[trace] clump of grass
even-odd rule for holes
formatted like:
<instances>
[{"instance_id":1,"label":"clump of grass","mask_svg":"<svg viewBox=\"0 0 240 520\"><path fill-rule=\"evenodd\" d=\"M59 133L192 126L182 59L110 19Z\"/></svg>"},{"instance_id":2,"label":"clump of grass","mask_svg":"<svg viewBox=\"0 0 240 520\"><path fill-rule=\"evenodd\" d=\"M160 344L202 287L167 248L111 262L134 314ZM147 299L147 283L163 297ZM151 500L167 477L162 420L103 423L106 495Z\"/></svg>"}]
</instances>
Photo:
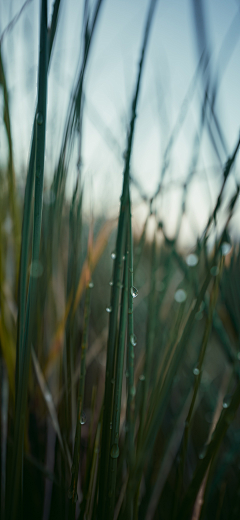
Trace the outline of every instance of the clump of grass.
<instances>
[{"instance_id":1,"label":"clump of grass","mask_svg":"<svg viewBox=\"0 0 240 520\"><path fill-rule=\"evenodd\" d=\"M232 276L238 281L239 253L235 247L229 267L225 267L230 249L228 229L239 197L238 185L230 201L222 232L217 236L212 254L207 251L208 241L222 207L224 190L237 156L240 140L227 160L223 172L222 186L204 231L187 261L177 245L186 208L188 191L199 157L201 135L208 124L207 111L211 89L208 81L202 105L199 131L194 144L187 180L182 189L182 201L176 234L170 239L156 209L171 158L171 153L184 120L198 75L206 71L208 60L203 55L165 152L159 186L150 201L144 194L148 215L140 237L137 242L132 229L131 183L138 184L131 174L131 161L140 91L150 32L157 1L150 1L129 118L120 210L117 222L105 222L95 237L93 217L89 226L85 223L82 210L84 193L80 166L71 201L66 198L66 183L74 143L78 141L78 164L81 165L82 118L84 107L85 77L95 30L102 2L98 0L93 6L85 0L82 33L82 59L68 112L61 149L50 192L49 204L43 204L43 190L48 68L58 23L60 1L55 0L50 30L47 27L47 1L43 0L41 11L38 95L23 208L21 246L19 252L18 206L15 192L11 129L4 65L0 56L0 83L4 91L5 117L4 121L9 143L9 161L6 177L8 181L4 194L8 194L13 223L14 269L16 282L10 293L5 283L7 256L10 241L5 229L6 203L0 207L0 283L1 405L1 517L6 520L21 518L102 519L184 519L197 518L225 518L228 510L228 493L239 491L238 479L230 480L228 471L236 471L240 396L239 373L239 289ZM92 315L101 314L104 297L96 291L102 255L106 264L109 260L108 245L114 225L116 232L110 302L108 306L107 347L104 340L106 333L91 322ZM231 518L239 516L240 503L235 499ZM153 241L148 243L148 225L151 220L154 228ZM218 360L218 369L214 365L211 356ZM14 303L18 308L18 318L14 313ZM205 420L211 414L210 425Z\"/></svg>"}]
</instances>

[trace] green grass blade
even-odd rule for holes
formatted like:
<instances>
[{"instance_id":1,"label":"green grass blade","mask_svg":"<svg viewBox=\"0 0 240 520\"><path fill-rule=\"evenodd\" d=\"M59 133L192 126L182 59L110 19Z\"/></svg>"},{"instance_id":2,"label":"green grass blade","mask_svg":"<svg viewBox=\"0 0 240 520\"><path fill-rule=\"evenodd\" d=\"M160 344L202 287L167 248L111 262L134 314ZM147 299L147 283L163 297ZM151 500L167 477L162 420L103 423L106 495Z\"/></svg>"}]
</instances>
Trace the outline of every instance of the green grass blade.
<instances>
[{"instance_id":1,"label":"green grass blade","mask_svg":"<svg viewBox=\"0 0 240 520\"><path fill-rule=\"evenodd\" d=\"M132 229L131 220L131 212L129 212L128 236L129 248L128 246L129 254L129 278L128 285L129 283L128 302L128 325L127 348L127 393L128 391L127 400L126 421L127 429L126 436L127 450L129 469L131 470L134 464L135 455L134 436L134 431L135 427L134 422L134 407L135 397L134 374L134 358L135 354L134 352L135 342L133 312L133 296L131 290L134 286L133 281L133 246Z\"/></svg>"},{"instance_id":2,"label":"green grass blade","mask_svg":"<svg viewBox=\"0 0 240 520\"><path fill-rule=\"evenodd\" d=\"M102 436L100 462L100 473L101 477L100 481L99 498L99 516L104 517L106 499L107 495L108 469L108 463L110 456L110 428L113 400L113 393L111 381L114 377L115 344L116 342L117 322L119 303L119 299L121 278L122 260L127 226L128 214L128 205L127 207L129 188L129 173L136 117L136 112L139 96L144 61L155 5L156 7L156 0L151 0L144 37L135 91L132 105L132 109L126 154L126 159L123 178L123 185L116 246L116 257L114 265L113 286L111 301L111 307L107 353L107 358L105 387Z\"/></svg>"},{"instance_id":3,"label":"green grass blade","mask_svg":"<svg viewBox=\"0 0 240 520\"><path fill-rule=\"evenodd\" d=\"M38 90L38 101L37 116L35 124L37 125L36 131L35 184L34 230L33 235L32 264L32 275L30 279L24 335L23 350L19 357L19 372L18 389L16 397L16 412L14 434L14 441L12 467L11 492L11 501L9 505L9 518L13 520L17 517L19 504L20 492L19 488L20 484L23 455L23 443L27 397L28 380L30 364L32 335L35 318L36 302L36 286L35 269L39 260L42 208L43 177L44 169L45 140L46 122L47 90L47 68L48 64L47 27L47 1L43 0L42 5L40 33L40 46L39 67Z\"/></svg>"},{"instance_id":4,"label":"green grass blade","mask_svg":"<svg viewBox=\"0 0 240 520\"><path fill-rule=\"evenodd\" d=\"M7 447L8 425L8 418L9 396L9 387L7 375L7 371L3 360L1 360L1 366L0 364L1 374L1 404L0 402L1 410L1 519L5 520L5 514L6 492L6 473L7 451Z\"/></svg>"},{"instance_id":5,"label":"green grass blade","mask_svg":"<svg viewBox=\"0 0 240 520\"><path fill-rule=\"evenodd\" d=\"M47 407L52 420L52 423L59 440L60 446L64 453L64 445L57 416L57 413L54 404L52 396L48 388L36 355L34 350L32 347L32 355L33 363L37 378L39 385Z\"/></svg>"},{"instance_id":6,"label":"green grass blade","mask_svg":"<svg viewBox=\"0 0 240 520\"><path fill-rule=\"evenodd\" d=\"M167 405L175 374L183 357L183 353L191 331L194 324L195 315L200 305L209 284L212 275L208 273L204 281L200 292L196 302L191 312L190 313L180 339L177 345L171 362L166 373L164 381L160 389L160 395L156 397L156 404L154 412L151 417L151 421L145 433L141 451L135 465L133 478L136 483L140 477L144 463L145 458L154 445L157 433L161 424L163 416L166 410Z\"/></svg>"},{"instance_id":7,"label":"green grass blade","mask_svg":"<svg viewBox=\"0 0 240 520\"><path fill-rule=\"evenodd\" d=\"M191 514L198 492L211 460L216 457L222 441L235 416L240 403L240 384L238 383L237 387L232 397L230 405L225 409L223 410L212 437L211 441L208 446L204 458L200 460L196 469L189 487L184 497L181 507L177 516L178 520L188 519Z\"/></svg>"},{"instance_id":8,"label":"green grass blade","mask_svg":"<svg viewBox=\"0 0 240 520\"><path fill-rule=\"evenodd\" d=\"M14 164L13 157L13 149L12 134L10 114L9 107L9 97L6 78L5 74L3 61L2 57L1 42L0 43L0 85L3 89L4 104L4 108L3 112L4 116L3 120L7 136L8 146L9 150L8 165L8 184L9 204L10 212L13 224L14 247L15 251L15 273L16 281L17 283L18 275L19 251L20 242L19 241L20 236L19 215L19 209L17 201L16 184Z\"/></svg>"},{"instance_id":9,"label":"green grass blade","mask_svg":"<svg viewBox=\"0 0 240 520\"><path fill-rule=\"evenodd\" d=\"M37 109L36 111L33 126L31 147L25 192L22 227L22 236L20 254L19 281L18 284L18 317L17 338L16 361L16 389L18 385L20 367L20 356L22 352L26 307L27 293L27 279L28 265L30 250L30 232L32 221L33 191L34 187L34 173L36 149L36 121ZM61 0L56 0L54 6L53 18L51 27L49 32L50 46L48 56L48 67L50 61L51 53L57 27L57 16Z\"/></svg>"},{"instance_id":10,"label":"green grass blade","mask_svg":"<svg viewBox=\"0 0 240 520\"><path fill-rule=\"evenodd\" d=\"M79 468L80 452L81 430L85 384L86 362L86 352L88 341L89 320L90 314L90 299L91 287L88 285L86 292L85 307L84 314L84 318L83 335L81 347L81 367L79 387L78 396L77 419L74 445L73 462L71 472L71 482L69 492L69 520L74 520L75 516L75 512L77 497L77 487Z\"/></svg>"},{"instance_id":11,"label":"green grass blade","mask_svg":"<svg viewBox=\"0 0 240 520\"><path fill-rule=\"evenodd\" d=\"M123 280L123 285L121 303L120 319L118 341L118 345L116 359L116 371L115 378L112 382L114 389L114 395L112 419L111 440L111 446L109 467L108 480L108 499L106 509L106 519L110 520L113 518L115 501L116 476L117 468L117 464L119 453L119 431L121 407L122 385L123 376L124 354L127 327L128 305L128 294L131 289L128 285L128 258L127 241L126 239L125 258Z\"/></svg>"},{"instance_id":12,"label":"green grass blade","mask_svg":"<svg viewBox=\"0 0 240 520\"><path fill-rule=\"evenodd\" d=\"M173 517L175 518L177 514L181 497L184 469L188 445L189 434L193 415L194 408L196 401L201 381L202 373L202 368L207 346L212 327L213 315L214 310L217 300L219 284L219 277L218 275L214 281L210 300L209 311L207 319L203 338L200 352L197 365L194 370L198 372L195 373L195 379L192 398L186 420L183 434L179 465L178 472L178 477L176 487L176 500L175 500ZM223 262L222 265L223 268Z\"/></svg>"},{"instance_id":13,"label":"green grass blade","mask_svg":"<svg viewBox=\"0 0 240 520\"><path fill-rule=\"evenodd\" d=\"M142 443L143 431L146 421L146 417L147 399L150 386L151 374L151 369L153 354L153 345L155 322L155 289L156 281L155 277L156 263L156 233L155 233L153 242L152 247L152 256L151 273L150 284L149 305L147 325L147 331L145 355L144 371L143 374L145 378L143 384L143 393L140 414L140 421L137 440L137 454L137 459L142 448ZM134 519L136 519L138 515L138 507L141 478L140 478L138 483L134 501Z\"/></svg>"}]
</instances>

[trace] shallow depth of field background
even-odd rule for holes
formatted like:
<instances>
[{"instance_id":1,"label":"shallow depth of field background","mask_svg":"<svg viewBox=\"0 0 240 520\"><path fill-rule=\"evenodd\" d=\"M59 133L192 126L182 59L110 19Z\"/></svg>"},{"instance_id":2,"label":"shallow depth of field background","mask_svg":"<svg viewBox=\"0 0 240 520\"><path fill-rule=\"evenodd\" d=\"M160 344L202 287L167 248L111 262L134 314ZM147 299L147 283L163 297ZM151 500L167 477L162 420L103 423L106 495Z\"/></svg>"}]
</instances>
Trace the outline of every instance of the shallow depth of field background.
<instances>
[{"instance_id":1,"label":"shallow depth of field background","mask_svg":"<svg viewBox=\"0 0 240 520\"><path fill-rule=\"evenodd\" d=\"M140 479L130 472L126 445L128 388L127 353L124 362L119 438L120 455L118 461L114 518L124 519L130 506L132 520L235 519L240 511L239 490L239 413L230 418L216 459L212 458L198 483L198 472L222 409L227 410L239 386L240 335L239 320L239 234L239 159L237 151L225 184L224 173L238 143L240 127L239 2L232 0L159 0L156 7L144 64L130 166L130 184L133 242L133 282L139 295L133 299L134 317L134 431L137 456L142 455L138 445L138 433L143 423L142 444L150 431L154 436ZM87 310L89 314L84 398L81 418L80 466L76 510L78 520L101 518L96 516L100 470L96 458L100 451L99 433L102 419L109 324L118 221L133 99L143 36L149 4L148 0L103 0L92 43L83 84L81 119L75 133L59 203L54 189L69 110L74 104L74 89L83 59L83 1L62 0L48 76L47 117L41 245L38 269L34 275L29 248L27 280L37 277L37 303L32 335L32 354L29 378L24 453L24 483L21 514L25 518L66 520L71 474L69 466L73 453L79 380ZM15 367L19 294L19 261L25 188L37 98L39 48L40 2L11 0L0 4L0 47L5 81L0 75L0 340L1 374L1 512L3 520L8 520L7 505L11 491L11 459L14 441L14 411ZM203 284L209 274L209 281L182 348L182 355L174 370L171 356L180 344ZM8 183L10 140L12 145L16 204L18 221L14 224L11 211L12 201ZM149 393L143 406L144 363L151 349ZM187 496L196 506L199 489L201 507L195 516L178 516L178 510L186 511ZM68 346L71 350L71 407L66 392ZM198 375L199 380L193 413L186 422ZM157 391L172 373L169 391ZM154 433L153 420L157 415L158 405L162 419ZM6 132L6 91L11 133ZM187 428L188 444L182 458L182 440ZM54 2L48 1L48 22L50 26ZM62 442L68 457L68 465L61 452ZM86 304L90 281L91 303ZM32 238L33 217L30 213L30 234ZM214 213L223 183L225 188ZM132 488L135 506L129 505ZM86 1L92 11L95 3Z\"/></svg>"},{"instance_id":2,"label":"shallow depth of field background","mask_svg":"<svg viewBox=\"0 0 240 520\"><path fill-rule=\"evenodd\" d=\"M238 64L239 48L238 24L240 15L237 1L202 2L205 20L198 19L198 32L192 1L161 1L157 7L150 39L138 111L131 170L143 193L149 200L157 190L164 161L164 153L186 97L190 98L186 116L171 151L169 165L164 180L162 194L155 205L160 219L164 220L168 234L174 236L180 209L181 189L191 169L192 157L201 121L201 109L207 84L210 98L214 94L214 111L223 139L221 143L210 108L207 115L217 150L214 146L206 123L202 136L198 161L195 165L188 191L187 218L183 225L180 242L185 246L193 245L197 236L203 229L220 185L222 167L238 138L240 109L238 90L240 75ZM126 131L139 54L140 45L148 4L147 0L129 1L106 0L102 8L88 66L85 84L85 105L83 119L82 162L81 168L85 186L85 212L89 216L89 207L93 206L95 215L116 216L122 182L123 156L126 145ZM13 1L1 5L2 52L6 70L10 103L16 177L23 190L30 145L32 122L36 102L39 28L39 2L30 0L16 24L4 34L4 30L20 9L22 3ZM51 181L59 152L67 109L81 54L81 35L82 3L71 0L62 4L48 81L48 105L45 174L46 184ZM133 186L132 193L134 205L134 225L140 229L147 211L138 190ZM67 192L71 196L77 174L76 149L68 175ZM193 91L189 94L203 50L208 58L206 72L198 75ZM1 163L6 165L7 155L6 135L1 124ZM229 179L227 192L229 196L234 187L234 179ZM236 213L233 226L236 235L238 217ZM51 14L53 1L49 3L49 21Z\"/></svg>"}]
</instances>

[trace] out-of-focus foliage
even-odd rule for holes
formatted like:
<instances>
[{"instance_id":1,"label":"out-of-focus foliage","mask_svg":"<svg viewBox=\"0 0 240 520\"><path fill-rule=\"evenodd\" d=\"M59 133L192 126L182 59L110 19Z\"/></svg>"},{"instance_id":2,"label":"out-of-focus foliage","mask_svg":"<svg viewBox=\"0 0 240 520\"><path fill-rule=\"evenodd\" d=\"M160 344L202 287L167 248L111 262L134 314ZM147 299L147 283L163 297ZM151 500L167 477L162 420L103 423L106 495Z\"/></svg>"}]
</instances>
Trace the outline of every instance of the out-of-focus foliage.
<instances>
[{"instance_id":1,"label":"out-of-focus foliage","mask_svg":"<svg viewBox=\"0 0 240 520\"><path fill-rule=\"evenodd\" d=\"M188 94L165 151L160 180L155 193L150 199L139 187L137 176L130 171L140 93L152 24L156 11L157 0L150 0L128 122L119 214L113 220L95 219L93 209L87 219L83 209L85 192L81 173L85 79L102 2L85 0L82 25L81 58L68 112L58 161L50 188L44 186L45 127L47 108L48 69L60 15L60 0L54 2L51 24L48 28L47 1L41 3L38 90L24 200L16 188L8 89L3 57L0 53L0 86L3 93L3 124L7 138L9 159L6 170L0 170L0 257L1 483L1 519L8 520L20 518L53 519L156 519L173 520L238 518L240 510L239 465L240 344L239 339L240 277L240 257L238 245L230 238L230 226L238 204L239 188L237 181L227 206L225 196L229 179L233 176L240 142L238 138L225 158L220 189L204 229L191 251L182 250L179 238L188 218L187 207L192 179L198 163L202 135L206 130L217 155L219 142L224 145L223 133L215 112L215 100L218 84L212 74L202 2L192 2L196 21L195 28L200 55L195 80L201 78L204 95L201 110L201 122L196 134L188 176L181 190L180 212L175 237L169 237L159 209L172 152L192 96ZM134 206L132 199L133 186L138 190L147 215L142 231L137 233L133 224ZM65 194L75 146L78 150L78 173L71 200ZM8 29L14 30L17 17ZM219 227L220 214L223 224Z\"/></svg>"}]
</instances>

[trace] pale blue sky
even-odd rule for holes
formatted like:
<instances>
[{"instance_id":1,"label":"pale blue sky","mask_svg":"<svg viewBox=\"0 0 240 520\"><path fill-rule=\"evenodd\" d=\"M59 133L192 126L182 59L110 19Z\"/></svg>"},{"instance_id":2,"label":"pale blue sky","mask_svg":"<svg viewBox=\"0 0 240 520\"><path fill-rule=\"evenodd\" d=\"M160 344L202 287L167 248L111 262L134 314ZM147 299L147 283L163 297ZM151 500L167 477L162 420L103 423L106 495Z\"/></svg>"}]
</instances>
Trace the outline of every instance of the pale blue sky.
<instances>
[{"instance_id":1,"label":"pale blue sky","mask_svg":"<svg viewBox=\"0 0 240 520\"><path fill-rule=\"evenodd\" d=\"M115 214L121 191L123 161L117 159L114 152L107 146L95 125L94 110L114 134L122 153L126 143L126 129L149 0L104 0L85 82L87 104L84 120L83 149L83 174L86 179L86 188L93 187L95 211L100 211L107 198L108 202L107 214ZM140 100L132 161L132 171L149 197L153 194L158 184L163 152L198 63L199 56L197 52L191 0L159 0L157 7L147 54ZM39 24L39 1L32 0L29 4L12 32L8 33L3 40L3 54L10 95L16 170L20 170L21 164L26 169L30 144L32 123L36 100ZM219 80L221 69L218 63L219 51L234 18L239 16L232 28L221 56L220 65L225 67L216 102L216 110L230 154L233 150L240 130L240 69L239 65L240 45L237 35L240 19L237 0L212 0L204 2L211 55L211 70L213 78L219 68ZM59 152L63 127L71 89L75 75L79 52L82 9L83 2L76 0L63 1L49 78L48 99L48 119L46 149L46 171L51 174ZM197 173L190 189L188 211L191 222L195 222L199 233L204 224L221 182L221 169L205 133ZM195 132L199 125L202 94L202 84L200 79L193 100L181 133L171 156L171 165L165 182L184 180L189 169ZM159 210L166 222L168 233L173 233L178 213L179 191L174 183L172 189L163 198ZM1 33L24 2L17 0L0 3ZM76 173L76 163L74 157L68 185L70 193ZM1 127L0 134L0 152L3 157L6 146L4 134ZM235 40L237 41L230 59L227 52ZM133 201L140 201L137 193L133 190ZM220 146L221 159L224 163L226 157ZM86 200L89 205L90 196L87 191ZM234 189L234 181L229 181L229 185Z\"/></svg>"}]
</instances>

